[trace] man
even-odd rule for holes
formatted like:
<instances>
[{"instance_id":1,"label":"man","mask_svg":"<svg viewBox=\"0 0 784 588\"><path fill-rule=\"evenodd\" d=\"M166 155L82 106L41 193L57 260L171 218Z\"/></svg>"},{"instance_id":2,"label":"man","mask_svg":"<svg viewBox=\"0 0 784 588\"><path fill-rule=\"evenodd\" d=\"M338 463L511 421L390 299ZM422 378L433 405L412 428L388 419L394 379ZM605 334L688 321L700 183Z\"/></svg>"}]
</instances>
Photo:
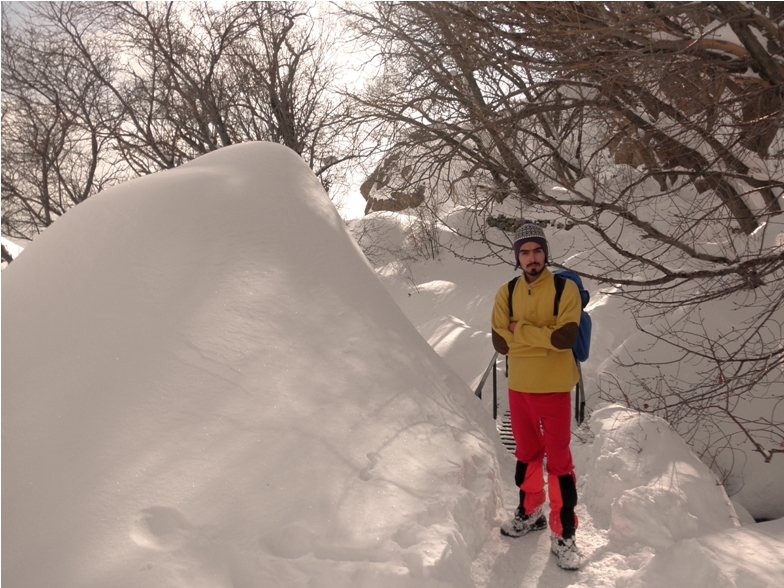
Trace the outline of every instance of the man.
<instances>
[{"instance_id":1,"label":"man","mask_svg":"<svg viewBox=\"0 0 784 588\"><path fill-rule=\"evenodd\" d=\"M579 378L576 362L571 350L576 341L581 311L581 302L578 288L572 280L566 280L557 315L554 311L556 291L553 274L547 269L549 250L543 229L535 224L526 221L515 233L513 247L517 269L523 268L522 279L517 280L512 297L512 317L510 313L508 285L504 284L497 292L492 317L492 333L496 349L508 355L509 401L512 431L516 444L517 463L515 481L520 490L520 502L513 519L502 523L501 534L517 538L529 532L546 529L548 523L543 510L545 498L543 463L546 456L550 509L551 549L562 569L577 570L581 562L581 555L575 544L575 534L578 522L574 510L577 500L576 481L570 448L571 392Z\"/></svg>"}]
</instances>

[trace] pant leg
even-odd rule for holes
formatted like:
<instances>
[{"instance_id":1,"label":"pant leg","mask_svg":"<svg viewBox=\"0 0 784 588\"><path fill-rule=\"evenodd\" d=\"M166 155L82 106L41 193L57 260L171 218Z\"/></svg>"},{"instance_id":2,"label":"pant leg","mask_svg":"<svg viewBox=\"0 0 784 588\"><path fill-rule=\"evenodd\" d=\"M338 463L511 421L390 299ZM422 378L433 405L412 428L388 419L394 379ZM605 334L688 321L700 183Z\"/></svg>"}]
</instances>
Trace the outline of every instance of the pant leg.
<instances>
[{"instance_id":1,"label":"pant leg","mask_svg":"<svg viewBox=\"0 0 784 588\"><path fill-rule=\"evenodd\" d=\"M550 504L550 529L557 535L568 538L574 535L578 522L574 509L577 503L576 479L570 447L571 399L569 392L543 395L538 399L538 411L541 417L543 432L543 441L547 458L548 488Z\"/></svg>"},{"instance_id":2,"label":"pant leg","mask_svg":"<svg viewBox=\"0 0 784 588\"><path fill-rule=\"evenodd\" d=\"M574 536L578 525L578 519L574 509L577 503L576 479L575 473L559 476L548 474L548 486L550 505L549 525L553 533L564 538L570 538Z\"/></svg>"},{"instance_id":3,"label":"pant leg","mask_svg":"<svg viewBox=\"0 0 784 588\"><path fill-rule=\"evenodd\" d=\"M546 499L546 494L544 490L544 486L543 465L541 461L537 461L528 463L518 461L515 476L515 482L519 489L519 504L522 509L524 514L530 514L543 505Z\"/></svg>"},{"instance_id":4,"label":"pant leg","mask_svg":"<svg viewBox=\"0 0 784 588\"><path fill-rule=\"evenodd\" d=\"M545 502L546 496L544 489L543 460L545 451L539 419L534 408L530 404L530 394L519 392L509 389L510 417L513 435L516 445L515 455L518 460L515 477L515 482L520 490L520 504L525 514L530 514Z\"/></svg>"}]
</instances>

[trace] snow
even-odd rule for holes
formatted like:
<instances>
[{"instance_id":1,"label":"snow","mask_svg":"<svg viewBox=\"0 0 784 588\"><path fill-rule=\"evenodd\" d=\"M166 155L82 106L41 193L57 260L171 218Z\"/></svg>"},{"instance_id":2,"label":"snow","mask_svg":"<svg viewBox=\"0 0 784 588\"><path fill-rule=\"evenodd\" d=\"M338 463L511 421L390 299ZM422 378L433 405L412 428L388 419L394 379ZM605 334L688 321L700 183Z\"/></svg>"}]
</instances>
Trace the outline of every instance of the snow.
<instances>
[{"instance_id":1,"label":"snow","mask_svg":"<svg viewBox=\"0 0 784 588\"><path fill-rule=\"evenodd\" d=\"M513 459L500 442L485 399L477 400L472 391L492 355L486 324L495 290L510 271L445 260L411 268L389 266L374 273L308 167L292 152L276 144L252 143L223 149L182 166L112 188L72 210L30 244L2 274L3 375L2 424L2 579L8 586L233 586L384 587L488 586L662 586L773 586L784 574L784 525L779 521L742 526L723 488L665 421L612 405L597 409L573 442L580 494L578 542L587 558L582 570L571 574L555 567L546 532L513 540L500 537L498 526L514 507Z\"/></svg>"},{"instance_id":2,"label":"snow","mask_svg":"<svg viewBox=\"0 0 784 588\"><path fill-rule=\"evenodd\" d=\"M636 542L660 549L670 547L674 542L739 525L734 509L715 475L688 449L685 443L663 420L651 415L637 413L614 405L594 411L590 427L595 438L588 451L577 457L583 460L586 482L582 497L598 526L610 529L611 535L619 542Z\"/></svg>"},{"instance_id":3,"label":"snow","mask_svg":"<svg viewBox=\"0 0 784 588\"><path fill-rule=\"evenodd\" d=\"M0 241L4 247L8 250L12 258L16 258L21 252L24 248L20 245L4 237L0 237Z\"/></svg>"},{"instance_id":4,"label":"snow","mask_svg":"<svg viewBox=\"0 0 784 588\"><path fill-rule=\"evenodd\" d=\"M779 586L784 576L784 563L782 559L781 541L784 534L784 519L762 523L750 528L735 528L680 542L658 553L636 573L629 577L621 579L616 585L620 588L644 588L650 586L670 586L674 588L690 588L694 586L731 587L746 588Z\"/></svg>"}]
</instances>

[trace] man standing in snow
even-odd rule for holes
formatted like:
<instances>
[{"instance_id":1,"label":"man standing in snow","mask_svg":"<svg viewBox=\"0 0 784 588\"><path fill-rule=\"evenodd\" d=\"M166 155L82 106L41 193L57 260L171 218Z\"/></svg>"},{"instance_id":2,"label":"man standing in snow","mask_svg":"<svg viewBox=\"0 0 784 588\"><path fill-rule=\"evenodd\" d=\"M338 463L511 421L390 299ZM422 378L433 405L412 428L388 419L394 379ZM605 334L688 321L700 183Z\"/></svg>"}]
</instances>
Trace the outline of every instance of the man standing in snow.
<instances>
[{"instance_id":1,"label":"man standing in snow","mask_svg":"<svg viewBox=\"0 0 784 588\"><path fill-rule=\"evenodd\" d=\"M515 233L513 247L517 269L523 269L522 279L517 280L510 302L508 285L504 284L497 292L491 320L494 347L508 356L510 414L517 459L515 481L520 490L520 502L513 518L501 524L501 534L516 537L548 527L543 508L546 499L543 470L543 463L546 455L550 506L549 525L552 532L551 547L561 568L577 570L582 559L574 541L578 521L574 511L577 502L576 481L570 448L571 392L580 377L572 350L577 337L582 302L576 284L566 279L557 314L554 314L556 292L554 276L546 267L549 255L547 242L542 227L527 221Z\"/></svg>"}]
</instances>

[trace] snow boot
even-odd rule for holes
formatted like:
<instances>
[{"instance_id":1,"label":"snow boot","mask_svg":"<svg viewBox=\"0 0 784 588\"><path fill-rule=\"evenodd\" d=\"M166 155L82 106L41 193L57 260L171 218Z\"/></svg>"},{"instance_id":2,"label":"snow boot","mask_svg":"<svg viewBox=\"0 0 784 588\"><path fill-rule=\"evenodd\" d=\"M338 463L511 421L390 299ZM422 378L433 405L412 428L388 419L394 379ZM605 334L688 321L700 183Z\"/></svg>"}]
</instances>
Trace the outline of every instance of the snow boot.
<instances>
[{"instance_id":1,"label":"snow boot","mask_svg":"<svg viewBox=\"0 0 784 588\"><path fill-rule=\"evenodd\" d=\"M556 557L558 566L565 570L577 570L582 562L582 555L576 545L574 537L566 538L560 537L556 535L551 535L551 551Z\"/></svg>"},{"instance_id":2,"label":"snow boot","mask_svg":"<svg viewBox=\"0 0 784 588\"><path fill-rule=\"evenodd\" d=\"M513 518L502 523L500 530L502 535L513 537L519 537L533 531L544 530L547 526L547 520L543 512L542 507L537 508L532 514L525 515L522 507L518 507Z\"/></svg>"}]
</instances>

